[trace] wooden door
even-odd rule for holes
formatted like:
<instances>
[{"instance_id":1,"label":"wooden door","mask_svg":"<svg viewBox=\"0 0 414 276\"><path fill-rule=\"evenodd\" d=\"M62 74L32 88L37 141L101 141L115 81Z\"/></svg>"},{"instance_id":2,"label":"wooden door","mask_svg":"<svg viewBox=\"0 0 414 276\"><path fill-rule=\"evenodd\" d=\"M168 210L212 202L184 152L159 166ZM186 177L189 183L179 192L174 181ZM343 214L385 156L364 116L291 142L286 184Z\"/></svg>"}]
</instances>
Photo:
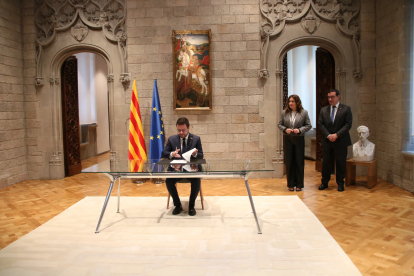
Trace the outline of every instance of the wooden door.
<instances>
[{"instance_id":1,"label":"wooden door","mask_svg":"<svg viewBox=\"0 0 414 276\"><path fill-rule=\"evenodd\" d=\"M318 47L316 51L316 123L319 117L321 108L329 104L327 94L330 89L335 88L335 63L332 54L328 51L320 47ZM317 141L316 150L316 155L315 170L322 171L322 136L321 132L316 125L316 143ZM332 166L333 170L335 166Z\"/></svg>"},{"instance_id":2,"label":"wooden door","mask_svg":"<svg viewBox=\"0 0 414 276\"><path fill-rule=\"evenodd\" d=\"M283 110L285 110L288 97L288 70L287 65L287 55L286 53L283 59Z\"/></svg>"},{"instance_id":3,"label":"wooden door","mask_svg":"<svg viewBox=\"0 0 414 276\"><path fill-rule=\"evenodd\" d=\"M79 173L82 169L81 163L80 146L79 108L78 95L77 63L77 59L75 56L71 56L62 64L61 75L62 83L61 81L62 95L62 117L64 148L65 176L71 176Z\"/></svg>"}]
</instances>

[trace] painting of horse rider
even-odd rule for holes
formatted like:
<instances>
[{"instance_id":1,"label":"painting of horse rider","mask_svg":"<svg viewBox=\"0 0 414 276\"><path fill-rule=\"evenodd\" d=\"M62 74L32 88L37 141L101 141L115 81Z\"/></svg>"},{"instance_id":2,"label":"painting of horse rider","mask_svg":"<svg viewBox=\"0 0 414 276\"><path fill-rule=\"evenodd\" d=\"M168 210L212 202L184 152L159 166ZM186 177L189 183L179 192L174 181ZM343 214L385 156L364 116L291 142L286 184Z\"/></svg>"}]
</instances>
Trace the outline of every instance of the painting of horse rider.
<instances>
[{"instance_id":1,"label":"painting of horse rider","mask_svg":"<svg viewBox=\"0 0 414 276\"><path fill-rule=\"evenodd\" d=\"M174 97L174 110L211 110L212 106L211 64L211 53L210 49L211 41L211 30L173 30L172 38L173 50L173 71L174 89L173 93Z\"/></svg>"}]
</instances>

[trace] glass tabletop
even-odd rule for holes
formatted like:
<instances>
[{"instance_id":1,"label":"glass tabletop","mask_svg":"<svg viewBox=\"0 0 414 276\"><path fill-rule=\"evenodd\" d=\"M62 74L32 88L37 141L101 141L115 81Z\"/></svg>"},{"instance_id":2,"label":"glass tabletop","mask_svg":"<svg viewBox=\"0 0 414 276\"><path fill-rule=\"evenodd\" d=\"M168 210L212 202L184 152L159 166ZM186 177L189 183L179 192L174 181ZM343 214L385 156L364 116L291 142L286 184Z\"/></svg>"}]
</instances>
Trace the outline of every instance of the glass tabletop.
<instances>
[{"instance_id":1,"label":"glass tabletop","mask_svg":"<svg viewBox=\"0 0 414 276\"><path fill-rule=\"evenodd\" d=\"M82 170L81 173L107 173L111 174L120 173L134 173L139 174L158 173L164 174L171 173L197 173L201 172L206 173L221 173L232 173L273 171L273 169L264 169L262 163L257 163L244 159L195 159L188 162L184 160L179 160L159 159L155 160L151 159L145 160L127 160L107 160Z\"/></svg>"}]
</instances>

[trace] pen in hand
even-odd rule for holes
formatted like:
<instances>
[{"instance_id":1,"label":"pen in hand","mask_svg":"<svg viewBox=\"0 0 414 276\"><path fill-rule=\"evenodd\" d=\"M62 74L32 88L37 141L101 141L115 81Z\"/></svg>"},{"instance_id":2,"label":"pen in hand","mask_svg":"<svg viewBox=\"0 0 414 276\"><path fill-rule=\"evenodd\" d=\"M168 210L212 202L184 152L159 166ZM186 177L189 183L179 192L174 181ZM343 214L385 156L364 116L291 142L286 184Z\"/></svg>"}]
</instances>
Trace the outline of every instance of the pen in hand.
<instances>
[{"instance_id":1,"label":"pen in hand","mask_svg":"<svg viewBox=\"0 0 414 276\"><path fill-rule=\"evenodd\" d=\"M181 158L180 154L179 156L178 153L179 149L176 147L175 153L174 151L172 156L177 158Z\"/></svg>"}]
</instances>

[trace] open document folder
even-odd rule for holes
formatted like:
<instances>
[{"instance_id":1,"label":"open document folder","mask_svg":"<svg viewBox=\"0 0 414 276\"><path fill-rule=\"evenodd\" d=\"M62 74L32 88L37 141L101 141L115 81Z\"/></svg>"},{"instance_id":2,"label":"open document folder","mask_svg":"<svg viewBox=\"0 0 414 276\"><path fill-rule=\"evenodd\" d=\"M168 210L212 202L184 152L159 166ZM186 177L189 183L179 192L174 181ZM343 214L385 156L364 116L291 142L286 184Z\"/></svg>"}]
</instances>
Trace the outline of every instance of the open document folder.
<instances>
[{"instance_id":1,"label":"open document folder","mask_svg":"<svg viewBox=\"0 0 414 276\"><path fill-rule=\"evenodd\" d=\"M190 150L183 154L182 153L182 158L183 156L184 160L173 160L169 163L172 164L185 164L189 162L190 162L192 153L196 150L195 148L191 150ZM190 165L186 165L182 167L184 168L183 169L190 172L191 171L195 171L197 170L193 170Z\"/></svg>"}]
</instances>

